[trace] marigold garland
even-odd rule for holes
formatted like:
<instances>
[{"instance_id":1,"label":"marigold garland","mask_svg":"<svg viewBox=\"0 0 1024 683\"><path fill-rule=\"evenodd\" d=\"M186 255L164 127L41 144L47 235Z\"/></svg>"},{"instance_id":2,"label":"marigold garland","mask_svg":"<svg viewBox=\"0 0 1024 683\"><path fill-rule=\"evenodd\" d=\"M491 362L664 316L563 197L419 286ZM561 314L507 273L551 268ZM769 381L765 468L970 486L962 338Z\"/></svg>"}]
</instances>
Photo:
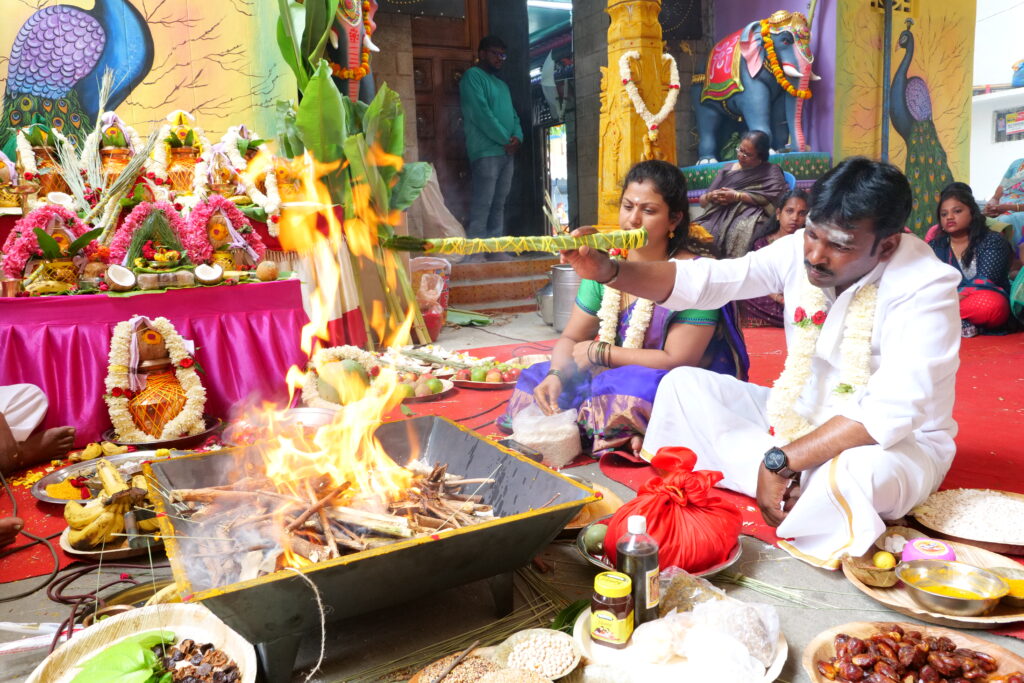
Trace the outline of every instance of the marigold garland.
<instances>
[{"instance_id":1,"label":"marigold garland","mask_svg":"<svg viewBox=\"0 0 1024 683\"><path fill-rule=\"evenodd\" d=\"M768 68L775 78L777 82L786 92L792 96L804 99L809 99L813 96L810 90L799 90L792 85L787 78L779 62L770 30L771 25L768 19L760 20L761 34L763 43L768 59Z\"/></svg>"},{"instance_id":2,"label":"marigold garland","mask_svg":"<svg viewBox=\"0 0 1024 683\"><path fill-rule=\"evenodd\" d=\"M134 443L168 440L201 433L205 428L204 412L206 393L194 367L194 361L188 352L181 336L166 318L159 317L148 321L149 327L162 337L169 356L175 369L175 376L186 396L186 403L178 414L166 424L159 435L148 434L139 429L131 415L128 406L130 399L134 397L129 378L130 348L135 318L117 324L112 335L108 364L108 372L105 382L107 392L104 396L113 425L119 441Z\"/></svg>"}]
</instances>

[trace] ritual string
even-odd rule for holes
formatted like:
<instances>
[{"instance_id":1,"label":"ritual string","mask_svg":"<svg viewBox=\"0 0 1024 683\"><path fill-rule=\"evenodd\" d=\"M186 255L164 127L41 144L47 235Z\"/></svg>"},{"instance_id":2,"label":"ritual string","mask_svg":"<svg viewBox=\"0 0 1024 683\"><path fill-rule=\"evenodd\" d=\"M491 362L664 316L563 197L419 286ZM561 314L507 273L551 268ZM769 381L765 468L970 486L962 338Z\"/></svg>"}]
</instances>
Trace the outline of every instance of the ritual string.
<instances>
[{"instance_id":1,"label":"ritual string","mask_svg":"<svg viewBox=\"0 0 1024 683\"><path fill-rule=\"evenodd\" d=\"M318 588L306 575L294 567L289 566L284 568L293 572L309 585L313 592L317 606L320 622L321 635L319 656L317 662L307 675L303 683L308 683L312 678L320 669L325 657L326 628L325 621L325 611Z\"/></svg>"}]
</instances>

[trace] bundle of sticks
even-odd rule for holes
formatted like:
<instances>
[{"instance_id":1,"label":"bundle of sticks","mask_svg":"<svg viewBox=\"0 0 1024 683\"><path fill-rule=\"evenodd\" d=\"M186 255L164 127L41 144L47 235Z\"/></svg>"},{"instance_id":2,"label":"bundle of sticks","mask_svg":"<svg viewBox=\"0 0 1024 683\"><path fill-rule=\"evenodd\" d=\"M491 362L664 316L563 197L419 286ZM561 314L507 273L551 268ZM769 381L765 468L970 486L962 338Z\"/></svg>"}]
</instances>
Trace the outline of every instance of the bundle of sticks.
<instances>
[{"instance_id":1,"label":"bundle of sticks","mask_svg":"<svg viewBox=\"0 0 1024 683\"><path fill-rule=\"evenodd\" d=\"M467 478L447 473L447 464L411 467L415 480L400 499L382 503L379 499L366 500L351 491L349 482L337 484L325 476L293 483L286 491L264 476L246 477L228 485L170 491L169 500L177 510L172 516L180 555L198 560L188 564L193 589L200 590L256 578L293 563L289 555L297 555L314 564L346 554L381 547L413 537L476 524L495 518L492 508L477 491L495 482L489 478Z\"/></svg>"}]
</instances>

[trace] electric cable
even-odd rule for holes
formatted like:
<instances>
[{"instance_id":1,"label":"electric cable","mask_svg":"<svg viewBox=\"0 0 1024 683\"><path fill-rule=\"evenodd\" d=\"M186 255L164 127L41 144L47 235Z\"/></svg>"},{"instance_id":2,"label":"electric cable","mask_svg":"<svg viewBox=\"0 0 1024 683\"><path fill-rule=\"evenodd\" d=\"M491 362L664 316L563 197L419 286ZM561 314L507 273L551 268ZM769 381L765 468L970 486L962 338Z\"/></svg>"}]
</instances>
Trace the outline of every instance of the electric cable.
<instances>
[{"instance_id":1,"label":"electric cable","mask_svg":"<svg viewBox=\"0 0 1024 683\"><path fill-rule=\"evenodd\" d=\"M36 587L11 596L0 597L0 603L6 603L26 597L49 585L57 575L60 570L60 559L56 550L51 541L23 530L19 533L35 541L32 545L20 547L4 553L4 557L37 543L43 543L51 553L53 560L53 567L46 579ZM11 517L18 517L18 505L12 490L2 472L0 472L0 482L11 502L12 508Z\"/></svg>"}]
</instances>

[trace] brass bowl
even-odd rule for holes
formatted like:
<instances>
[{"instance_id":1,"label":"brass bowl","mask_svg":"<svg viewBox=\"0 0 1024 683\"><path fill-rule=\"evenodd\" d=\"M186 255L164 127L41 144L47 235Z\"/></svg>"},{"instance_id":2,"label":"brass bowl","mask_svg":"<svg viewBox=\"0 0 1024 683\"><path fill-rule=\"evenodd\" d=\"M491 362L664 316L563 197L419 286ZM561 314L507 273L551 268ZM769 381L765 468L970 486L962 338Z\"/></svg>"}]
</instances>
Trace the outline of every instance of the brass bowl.
<instances>
[{"instance_id":1,"label":"brass bowl","mask_svg":"<svg viewBox=\"0 0 1024 683\"><path fill-rule=\"evenodd\" d=\"M952 616L980 616L989 613L1009 591L1010 587L1003 579L990 571L962 563L943 560L915 560L897 565L896 575L902 581L913 600L929 611ZM961 593L962 597L939 594L935 590L944 590L950 593Z\"/></svg>"},{"instance_id":2,"label":"brass bowl","mask_svg":"<svg viewBox=\"0 0 1024 683\"><path fill-rule=\"evenodd\" d=\"M1009 585L1010 589L1009 593L1003 597L1002 602L1015 607L1024 607L1024 567L1019 566L1015 567L1002 567L989 569L992 573L997 575L1001 578Z\"/></svg>"}]
</instances>

